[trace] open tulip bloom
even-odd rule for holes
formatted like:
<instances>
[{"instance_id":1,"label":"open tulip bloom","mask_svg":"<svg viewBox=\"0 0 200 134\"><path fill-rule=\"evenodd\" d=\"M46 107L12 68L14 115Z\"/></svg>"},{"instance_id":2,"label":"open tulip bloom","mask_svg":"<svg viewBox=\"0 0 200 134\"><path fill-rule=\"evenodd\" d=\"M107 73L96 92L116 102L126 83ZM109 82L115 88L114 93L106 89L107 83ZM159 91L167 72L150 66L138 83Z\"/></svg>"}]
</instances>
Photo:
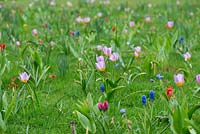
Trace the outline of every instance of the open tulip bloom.
<instances>
[{"instance_id":1,"label":"open tulip bloom","mask_svg":"<svg viewBox=\"0 0 200 134\"><path fill-rule=\"evenodd\" d=\"M96 63L96 67L100 72L104 72L105 70L105 62L103 61L98 62Z\"/></svg>"},{"instance_id":2,"label":"open tulip bloom","mask_svg":"<svg viewBox=\"0 0 200 134\"><path fill-rule=\"evenodd\" d=\"M22 72L24 73L21 73L19 77L18 77L21 82L26 83L27 83L28 79L29 81L30 76L30 74L29 76L26 72Z\"/></svg>"},{"instance_id":3,"label":"open tulip bloom","mask_svg":"<svg viewBox=\"0 0 200 134\"><path fill-rule=\"evenodd\" d=\"M179 87L183 86L184 82L184 75L182 74L176 74L178 75L174 75L174 80L178 87L179 85Z\"/></svg>"}]
</instances>

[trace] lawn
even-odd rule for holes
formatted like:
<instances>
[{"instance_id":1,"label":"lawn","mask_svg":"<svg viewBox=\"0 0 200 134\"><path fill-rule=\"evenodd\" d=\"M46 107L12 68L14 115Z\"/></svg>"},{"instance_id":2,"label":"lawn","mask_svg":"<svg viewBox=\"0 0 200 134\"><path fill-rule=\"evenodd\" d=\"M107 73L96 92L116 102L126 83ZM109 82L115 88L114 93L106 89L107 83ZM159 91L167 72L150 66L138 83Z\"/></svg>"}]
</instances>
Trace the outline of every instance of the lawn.
<instances>
[{"instance_id":1,"label":"lawn","mask_svg":"<svg viewBox=\"0 0 200 134\"><path fill-rule=\"evenodd\" d=\"M200 134L200 70L199 65L200 37L200 5L199 0L183 0L179 1L171 0L102 0L76 0L70 1L60 0L6 1L0 1L0 110L0 133L9 134L88 134L92 133L101 134Z\"/></svg>"}]
</instances>

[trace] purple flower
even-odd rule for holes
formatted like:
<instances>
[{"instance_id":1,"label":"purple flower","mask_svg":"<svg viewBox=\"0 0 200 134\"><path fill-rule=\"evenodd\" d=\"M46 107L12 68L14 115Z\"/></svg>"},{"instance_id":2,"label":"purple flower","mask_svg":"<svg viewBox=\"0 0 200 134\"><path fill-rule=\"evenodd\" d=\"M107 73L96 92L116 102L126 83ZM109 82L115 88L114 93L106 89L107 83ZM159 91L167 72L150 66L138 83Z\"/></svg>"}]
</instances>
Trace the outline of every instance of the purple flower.
<instances>
[{"instance_id":1,"label":"purple flower","mask_svg":"<svg viewBox=\"0 0 200 134\"><path fill-rule=\"evenodd\" d=\"M174 25L174 22L172 21L168 21L167 24L167 28L171 29Z\"/></svg>"},{"instance_id":2,"label":"purple flower","mask_svg":"<svg viewBox=\"0 0 200 134\"><path fill-rule=\"evenodd\" d=\"M30 76L30 74L29 76L26 72L22 72L24 73L21 73L19 77L18 77L21 82L26 83L27 83L28 79L29 81Z\"/></svg>"},{"instance_id":3,"label":"purple flower","mask_svg":"<svg viewBox=\"0 0 200 134\"><path fill-rule=\"evenodd\" d=\"M130 27L134 27L135 26L135 22L134 21L130 21L129 24Z\"/></svg>"},{"instance_id":4,"label":"purple flower","mask_svg":"<svg viewBox=\"0 0 200 134\"><path fill-rule=\"evenodd\" d=\"M191 54L189 52L185 52L187 53L183 54L185 61L189 61L191 58Z\"/></svg>"},{"instance_id":5,"label":"purple flower","mask_svg":"<svg viewBox=\"0 0 200 134\"><path fill-rule=\"evenodd\" d=\"M196 79L197 83L200 83L200 74L198 74L197 76L196 74Z\"/></svg>"},{"instance_id":6,"label":"purple flower","mask_svg":"<svg viewBox=\"0 0 200 134\"><path fill-rule=\"evenodd\" d=\"M117 61L119 58L119 54L118 53L114 53L110 55L109 59L112 61Z\"/></svg>"},{"instance_id":7,"label":"purple flower","mask_svg":"<svg viewBox=\"0 0 200 134\"><path fill-rule=\"evenodd\" d=\"M96 67L100 72L104 72L105 70L105 62L103 61L98 62L96 63Z\"/></svg>"},{"instance_id":8,"label":"purple flower","mask_svg":"<svg viewBox=\"0 0 200 134\"><path fill-rule=\"evenodd\" d=\"M105 46L103 47L103 51L106 56L110 56L112 53L112 48L111 47L109 48Z\"/></svg>"},{"instance_id":9,"label":"purple flower","mask_svg":"<svg viewBox=\"0 0 200 134\"><path fill-rule=\"evenodd\" d=\"M102 51L103 50L103 46L99 45L97 45L97 49L98 51Z\"/></svg>"},{"instance_id":10,"label":"purple flower","mask_svg":"<svg viewBox=\"0 0 200 134\"><path fill-rule=\"evenodd\" d=\"M120 111L121 114L125 114L126 113L126 109L122 108Z\"/></svg>"},{"instance_id":11,"label":"purple flower","mask_svg":"<svg viewBox=\"0 0 200 134\"><path fill-rule=\"evenodd\" d=\"M161 79L163 79L165 77L159 74L158 75L157 73L156 78Z\"/></svg>"},{"instance_id":12,"label":"purple flower","mask_svg":"<svg viewBox=\"0 0 200 134\"><path fill-rule=\"evenodd\" d=\"M99 62L104 61L104 57L102 56L98 56L97 58L96 56L96 61Z\"/></svg>"},{"instance_id":13,"label":"purple flower","mask_svg":"<svg viewBox=\"0 0 200 134\"><path fill-rule=\"evenodd\" d=\"M32 35L35 36L39 35L38 34L38 33L37 29L33 29L32 31Z\"/></svg>"},{"instance_id":14,"label":"purple flower","mask_svg":"<svg viewBox=\"0 0 200 134\"><path fill-rule=\"evenodd\" d=\"M182 74L176 74L178 75L174 75L174 80L178 87L179 85L179 87L183 86L184 82L184 75Z\"/></svg>"}]
</instances>

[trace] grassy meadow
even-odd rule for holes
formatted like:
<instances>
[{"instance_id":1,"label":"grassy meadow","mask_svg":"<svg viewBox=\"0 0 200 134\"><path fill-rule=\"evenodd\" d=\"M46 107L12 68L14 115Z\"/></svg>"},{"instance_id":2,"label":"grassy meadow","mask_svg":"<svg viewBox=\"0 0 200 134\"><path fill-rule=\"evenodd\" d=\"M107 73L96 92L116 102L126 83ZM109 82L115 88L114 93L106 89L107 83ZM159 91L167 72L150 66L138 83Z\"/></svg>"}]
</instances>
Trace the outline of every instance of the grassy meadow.
<instances>
[{"instance_id":1,"label":"grassy meadow","mask_svg":"<svg viewBox=\"0 0 200 134\"><path fill-rule=\"evenodd\" d=\"M97 0L52 0L13 0L0 1L0 111L0 133L5 134L119 134L200 134L200 70L199 66L200 58L200 5L199 0Z\"/></svg>"}]
</instances>

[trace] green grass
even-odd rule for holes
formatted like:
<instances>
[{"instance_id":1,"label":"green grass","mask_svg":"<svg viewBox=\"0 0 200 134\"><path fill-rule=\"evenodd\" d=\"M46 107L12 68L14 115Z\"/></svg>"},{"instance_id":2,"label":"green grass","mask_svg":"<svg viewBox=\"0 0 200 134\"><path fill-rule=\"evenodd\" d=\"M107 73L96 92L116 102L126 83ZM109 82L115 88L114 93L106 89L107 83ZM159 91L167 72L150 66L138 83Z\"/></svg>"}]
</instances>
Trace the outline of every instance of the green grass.
<instances>
[{"instance_id":1,"label":"green grass","mask_svg":"<svg viewBox=\"0 0 200 134\"><path fill-rule=\"evenodd\" d=\"M56 6L49 6L47 1L34 1L33 7L29 7L29 1L17 1L13 3L10 1L0 1L3 7L0 11L0 28L1 36L0 43L6 44L5 50L0 52L0 72L4 64L8 65L5 71L0 77L1 97L5 90L8 94L8 102L10 103L12 90L9 87L12 78L16 78L26 69L31 72L30 66L37 66L38 59L33 57L33 52L38 52L42 64L51 67L36 89L32 75L20 96L18 96L21 106L18 110L14 109L6 124L7 127L6 134L55 134L71 133L70 121L74 120L76 123L76 130L78 134L86 133L78 118L75 111L78 110L77 103L86 99L86 94L91 92L94 104L107 99L102 94L98 86L107 79L114 81L121 77L122 79L117 86L125 86L122 90L116 91L109 101L108 111L106 111L106 118L109 124L108 133L145 133L149 127L147 122L146 127L141 123L148 121L146 113L151 114L150 108L153 106L153 112L150 119L151 123L158 117L169 117L169 108L170 102L167 101L165 93L167 86L174 86L174 97L180 102L182 101L181 90L183 90L186 97L186 102L190 108L199 102L199 91L194 97L193 92L198 85L195 80L196 75L200 72L199 65L199 35L200 21L198 17L200 13L198 0L183 0L178 7L174 0L151 0L147 1L143 0L128 1L114 0L108 5L102 5L97 2L93 4L89 4L82 0L75 0L72 7L67 7L64 0L56 1ZM95 67L96 57L103 54L96 51L96 46L102 44L113 47L113 52L118 52L121 60L114 63L106 59L106 73L100 73ZM179 88L174 82L173 76L181 68L186 70L184 88ZM148 134L161 132L170 122L161 120L156 122ZM80 24L75 21L78 16L91 18L91 22L87 24ZM126 115L132 129L128 130L126 121L119 112L121 108L126 108ZM142 46L141 56L138 59L134 58L134 46ZM31 91L28 87L29 84L32 89L35 89L41 106L37 106ZM82 72L82 78L88 84L84 92L81 86L76 82L81 79L80 72ZM198 127L200 123L200 112L196 111L192 118ZM102 128L98 120L101 114L97 114L95 122L97 126L97 134L102 134ZM183 53L188 52L192 53L192 59L188 62L184 62ZM149 92L153 88L155 92L155 102L149 102ZM146 108L142 105L141 98L143 94L147 95L148 100ZM154 73L150 68L150 61L157 61L158 63ZM130 12L120 11L116 10L119 5L130 8ZM166 28L166 23L171 20L174 21L174 26L171 30ZM69 31L80 31L80 36L70 36ZM151 16L152 23L144 23L145 16ZM32 36L32 29L36 28L39 32L39 36ZM17 92L25 85L18 80L14 81L19 85ZM164 76L164 80L158 80L155 76L160 73ZM130 20L135 22L135 27L130 29L129 25ZM185 37L183 43L179 45L178 40L181 36ZM124 62L125 68L121 65L117 69L114 64ZM169 127L162 133L169 134L173 133ZM5 116L2 99L1 100L1 113ZM102 12L103 16L99 18L95 18L98 12ZM132 57L134 61L129 68L127 66ZM145 73L134 80L133 77L140 73ZM21 44L18 48L14 43L19 40ZM153 7L148 9L148 3L152 3ZM51 41L55 41L55 46L50 46ZM149 82L152 77L156 81L153 83ZM56 78L49 78L50 75L56 75ZM190 12L194 12L194 16L189 16ZM112 27L116 27L117 31L112 31ZM123 33L124 29L128 29L128 33ZM107 91L113 88L107 85ZM191 69L188 64L193 64ZM115 120L112 125L112 118ZM108 21L104 21L107 16ZM179 51L180 47L184 51ZM173 44L175 40L177 44ZM130 45L126 44L130 41Z\"/></svg>"}]
</instances>

